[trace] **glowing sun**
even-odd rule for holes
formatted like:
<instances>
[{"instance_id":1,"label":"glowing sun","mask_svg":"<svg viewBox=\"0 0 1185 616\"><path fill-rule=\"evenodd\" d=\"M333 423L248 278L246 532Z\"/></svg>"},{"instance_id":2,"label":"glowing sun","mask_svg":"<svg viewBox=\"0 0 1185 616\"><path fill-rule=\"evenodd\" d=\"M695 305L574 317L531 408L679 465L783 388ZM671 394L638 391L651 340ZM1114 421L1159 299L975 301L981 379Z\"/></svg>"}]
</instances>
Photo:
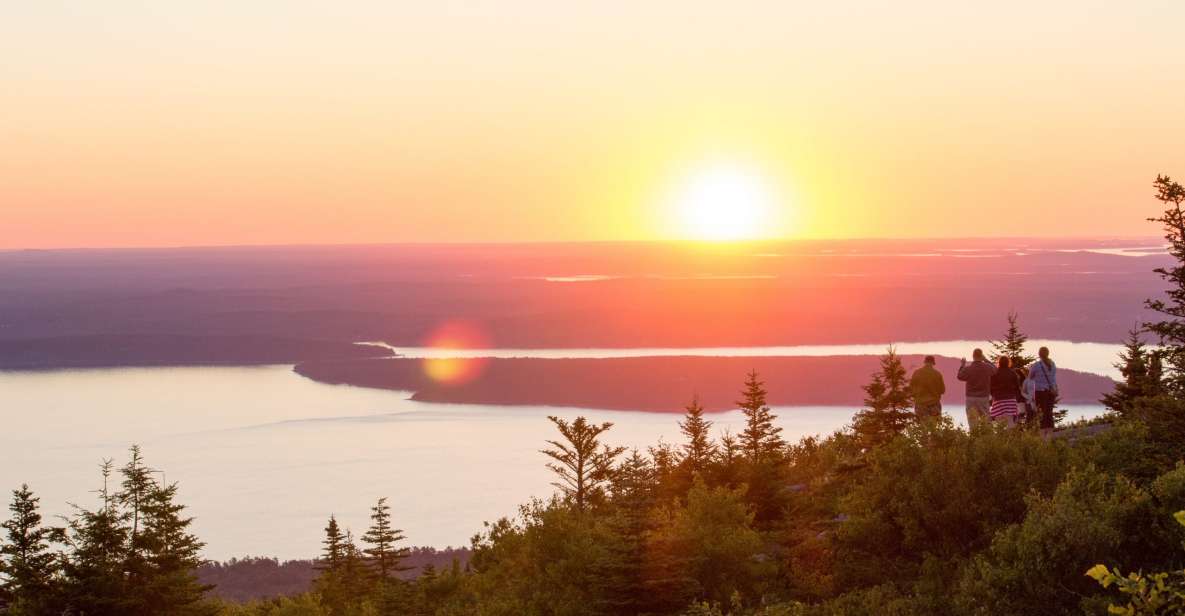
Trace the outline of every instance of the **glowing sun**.
<instances>
[{"instance_id":1,"label":"glowing sun","mask_svg":"<svg viewBox=\"0 0 1185 616\"><path fill-rule=\"evenodd\" d=\"M757 170L734 164L716 164L701 168L686 177L677 187L670 202L678 229L678 236L689 239L724 241L767 237L776 232L775 225L776 203L771 187Z\"/></svg>"}]
</instances>

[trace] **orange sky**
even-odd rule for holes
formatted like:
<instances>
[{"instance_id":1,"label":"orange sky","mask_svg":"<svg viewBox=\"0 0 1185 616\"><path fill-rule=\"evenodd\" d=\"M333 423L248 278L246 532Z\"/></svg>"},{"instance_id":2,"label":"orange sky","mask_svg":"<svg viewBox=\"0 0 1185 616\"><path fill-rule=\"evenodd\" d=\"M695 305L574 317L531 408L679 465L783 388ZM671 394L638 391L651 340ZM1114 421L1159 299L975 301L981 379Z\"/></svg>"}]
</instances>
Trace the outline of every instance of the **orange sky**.
<instances>
[{"instance_id":1,"label":"orange sky","mask_svg":"<svg viewBox=\"0 0 1185 616\"><path fill-rule=\"evenodd\" d=\"M283 243L657 239L682 233L662 203L699 168L724 161L764 178L779 210L762 231L772 237L1075 235L1153 235L1150 182L1158 172L1185 175L1185 2L998 2L978 10L947 2L609 2L503 1L480 2L138 2L13 2L0 10L0 248Z\"/></svg>"}]
</instances>

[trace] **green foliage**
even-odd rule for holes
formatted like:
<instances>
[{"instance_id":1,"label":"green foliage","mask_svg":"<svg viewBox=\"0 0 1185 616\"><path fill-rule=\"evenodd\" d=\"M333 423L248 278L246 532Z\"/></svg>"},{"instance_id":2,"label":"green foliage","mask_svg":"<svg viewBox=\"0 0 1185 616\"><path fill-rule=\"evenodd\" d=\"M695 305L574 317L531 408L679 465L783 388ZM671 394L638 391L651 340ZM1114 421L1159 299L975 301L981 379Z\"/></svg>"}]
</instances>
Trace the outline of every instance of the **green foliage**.
<instances>
[{"instance_id":1,"label":"green foliage","mask_svg":"<svg viewBox=\"0 0 1185 616\"><path fill-rule=\"evenodd\" d=\"M680 431L687 440L682 449L680 462L687 474L692 476L706 472L716 453L716 447L710 436L711 422L704 417L704 409L699 403L698 398L693 398L685 409L685 419L679 423Z\"/></svg>"},{"instance_id":2,"label":"green foliage","mask_svg":"<svg viewBox=\"0 0 1185 616\"><path fill-rule=\"evenodd\" d=\"M1038 357L1026 353L1025 346L1029 337L1021 331L1018 324L1019 315L1014 311L1010 311L1007 316L1008 327L1004 339L990 342L992 350L989 356L990 361L996 363L1000 357L1009 357L1013 369L1031 365Z\"/></svg>"},{"instance_id":3,"label":"green foliage","mask_svg":"<svg viewBox=\"0 0 1185 616\"><path fill-rule=\"evenodd\" d=\"M396 543L405 539L402 531L391 526L390 508L386 503L387 498L381 497L372 509L371 519L373 523L361 540L370 546L362 550L379 581L386 582L393 574L409 569L400 563L408 554L409 550L405 547L396 547Z\"/></svg>"},{"instance_id":4,"label":"green foliage","mask_svg":"<svg viewBox=\"0 0 1185 616\"><path fill-rule=\"evenodd\" d=\"M647 587L661 599L660 603L669 606L685 605L693 599L727 603L735 593L742 597L751 597L759 592L753 581L761 578L760 570L764 565L761 536L753 528L753 514L745 502L743 491L721 487L711 488L698 478L686 497L686 503L674 503L658 508L654 514L653 530L646 537L646 567Z\"/></svg>"},{"instance_id":5,"label":"green foliage","mask_svg":"<svg viewBox=\"0 0 1185 616\"><path fill-rule=\"evenodd\" d=\"M1161 216L1149 219L1162 225L1168 245L1169 254L1177 261L1174 266L1154 269L1168 284L1164 298L1145 300L1146 307L1163 315L1163 320L1143 324L1145 328L1159 337L1169 366L1168 382L1176 393L1181 393L1185 384L1185 211L1180 207L1185 200L1185 187L1163 175L1158 175L1154 183L1155 197L1167 207Z\"/></svg>"},{"instance_id":6,"label":"green foliage","mask_svg":"<svg viewBox=\"0 0 1185 616\"><path fill-rule=\"evenodd\" d=\"M911 409L911 396L905 370L894 349L890 347L887 352L880 360L880 370L874 374L870 383L864 387L866 408L856 414L853 424L854 431L867 448L875 447L886 442L904 430L915 419Z\"/></svg>"},{"instance_id":7,"label":"green foliage","mask_svg":"<svg viewBox=\"0 0 1185 616\"><path fill-rule=\"evenodd\" d=\"M968 613L1025 613L1072 614L1099 608L1098 588L1080 574L1093 563L1107 562L1142 568L1172 557L1164 547L1168 542L1179 542L1179 535L1158 520L1163 516L1157 497L1123 477L1101 472L1089 467L1071 472L1050 498L1032 495L1024 522L1010 526L996 535L989 550L977 556L962 580L960 603Z\"/></svg>"},{"instance_id":8,"label":"green foliage","mask_svg":"<svg viewBox=\"0 0 1185 616\"><path fill-rule=\"evenodd\" d=\"M1131 401L1126 407L1125 416L1148 427L1148 455L1163 466L1170 467L1185 457L1185 400L1175 396L1161 395L1160 396L1139 398Z\"/></svg>"},{"instance_id":9,"label":"green foliage","mask_svg":"<svg viewBox=\"0 0 1185 616\"><path fill-rule=\"evenodd\" d=\"M109 460L101 465L103 484L98 491L99 505L94 510L76 506L76 514L67 520L67 528L43 528L36 498L25 486L14 492L11 518L2 525L7 534L0 546L0 571L4 572L0 601L8 601L7 614L34 616L68 614L150 616L165 614L181 616L210 614L214 608L202 599L207 588L198 582L193 572L202 562L199 554L204 544L188 531L193 519L184 516L185 507L176 502L177 485L157 482L143 460L139 447L132 447L130 460L119 472L121 490L117 492L110 491L115 468Z\"/></svg>"},{"instance_id":10,"label":"green foliage","mask_svg":"<svg viewBox=\"0 0 1185 616\"><path fill-rule=\"evenodd\" d=\"M1146 574L1133 572L1126 576L1122 575L1118 567L1112 569L1103 564L1097 564L1086 572L1086 575L1094 579L1105 589L1114 586L1116 590L1126 596L1127 600L1123 605L1110 604L1108 611L1112 614L1126 616L1185 615L1185 570ZM1180 525L1185 526L1185 510L1174 513L1174 518Z\"/></svg>"},{"instance_id":11,"label":"green foliage","mask_svg":"<svg viewBox=\"0 0 1185 616\"><path fill-rule=\"evenodd\" d=\"M742 399L736 403L744 415L746 424L739 438L740 446L745 455L752 464L768 463L779 459L786 444L780 435L782 428L775 426L772 421L776 418L767 404L767 392L754 370L748 374L742 393Z\"/></svg>"},{"instance_id":12,"label":"green foliage","mask_svg":"<svg viewBox=\"0 0 1185 616\"><path fill-rule=\"evenodd\" d=\"M54 530L43 526L39 508L39 500L25 484L19 489L12 491L13 498L9 508L11 515L9 520L0 525L5 533L5 542L0 545L0 606L5 602L15 606L16 613L35 613L51 611L52 603L46 599L55 591L56 557L49 548Z\"/></svg>"},{"instance_id":13,"label":"green foliage","mask_svg":"<svg viewBox=\"0 0 1185 616\"><path fill-rule=\"evenodd\" d=\"M834 567L842 588L857 588L891 582L905 585L916 581L925 573L940 576L953 574L952 568L927 568L927 562L959 562L986 547L997 530L1024 517L1027 493L1051 493L1064 472L1066 455L1063 447L1030 434L1005 431L989 425L968 433L947 423L921 423L868 455L868 467L858 475L840 503L839 510L849 518L836 529L837 562ZM953 580L932 578L928 580L940 594Z\"/></svg>"},{"instance_id":14,"label":"green foliage","mask_svg":"<svg viewBox=\"0 0 1185 616\"><path fill-rule=\"evenodd\" d=\"M583 417L578 417L570 423L555 416L548 416L563 437L564 441L548 440L553 449L540 450L555 462L546 466L557 475L560 480L552 484L572 500L578 510L584 511L589 504L600 499L604 485L610 480L615 459L625 451L625 447L611 447L600 442L598 437L612 427L612 423L606 422L600 425L591 424Z\"/></svg>"}]
</instances>

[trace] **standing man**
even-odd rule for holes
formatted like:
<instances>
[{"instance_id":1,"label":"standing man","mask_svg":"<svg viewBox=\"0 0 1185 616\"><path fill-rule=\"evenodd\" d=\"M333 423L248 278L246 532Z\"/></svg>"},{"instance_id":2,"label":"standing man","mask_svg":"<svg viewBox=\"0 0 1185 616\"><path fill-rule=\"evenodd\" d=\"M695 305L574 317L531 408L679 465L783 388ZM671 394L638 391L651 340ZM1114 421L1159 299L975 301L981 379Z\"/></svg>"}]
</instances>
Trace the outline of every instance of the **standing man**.
<instances>
[{"instance_id":1,"label":"standing man","mask_svg":"<svg viewBox=\"0 0 1185 616\"><path fill-rule=\"evenodd\" d=\"M931 418L937 418L941 416L941 397L945 392L945 384L942 374L935 369L935 358L931 356L925 356L923 365L914 372L910 380L910 387L915 406L916 419Z\"/></svg>"},{"instance_id":2,"label":"standing man","mask_svg":"<svg viewBox=\"0 0 1185 616\"><path fill-rule=\"evenodd\" d=\"M973 352L973 360L969 365L963 357L957 376L958 380L966 382L966 411L968 427L972 428L987 419L990 407L991 379L997 368L987 361L981 349L976 348Z\"/></svg>"}]
</instances>

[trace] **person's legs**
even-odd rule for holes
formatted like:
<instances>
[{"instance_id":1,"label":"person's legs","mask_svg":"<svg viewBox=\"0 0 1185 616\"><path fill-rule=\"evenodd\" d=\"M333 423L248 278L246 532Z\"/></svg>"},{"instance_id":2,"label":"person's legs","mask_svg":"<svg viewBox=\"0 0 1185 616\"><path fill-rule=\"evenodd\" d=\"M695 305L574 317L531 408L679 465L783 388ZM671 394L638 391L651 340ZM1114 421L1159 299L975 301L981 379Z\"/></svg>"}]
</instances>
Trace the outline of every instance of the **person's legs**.
<instances>
[{"instance_id":1,"label":"person's legs","mask_svg":"<svg viewBox=\"0 0 1185 616\"><path fill-rule=\"evenodd\" d=\"M1054 427L1053 408L1055 404L1055 397L1052 391L1038 391L1036 394L1036 406L1038 407L1039 423L1042 435L1048 437L1052 434Z\"/></svg>"},{"instance_id":2,"label":"person's legs","mask_svg":"<svg viewBox=\"0 0 1185 616\"><path fill-rule=\"evenodd\" d=\"M935 419L941 416L941 402L930 402L915 405L915 411L916 415L919 420L926 419Z\"/></svg>"},{"instance_id":3,"label":"person's legs","mask_svg":"<svg viewBox=\"0 0 1185 616\"><path fill-rule=\"evenodd\" d=\"M986 397L968 397L966 401L966 410L968 427L972 428L987 419L990 406L990 398Z\"/></svg>"}]
</instances>

